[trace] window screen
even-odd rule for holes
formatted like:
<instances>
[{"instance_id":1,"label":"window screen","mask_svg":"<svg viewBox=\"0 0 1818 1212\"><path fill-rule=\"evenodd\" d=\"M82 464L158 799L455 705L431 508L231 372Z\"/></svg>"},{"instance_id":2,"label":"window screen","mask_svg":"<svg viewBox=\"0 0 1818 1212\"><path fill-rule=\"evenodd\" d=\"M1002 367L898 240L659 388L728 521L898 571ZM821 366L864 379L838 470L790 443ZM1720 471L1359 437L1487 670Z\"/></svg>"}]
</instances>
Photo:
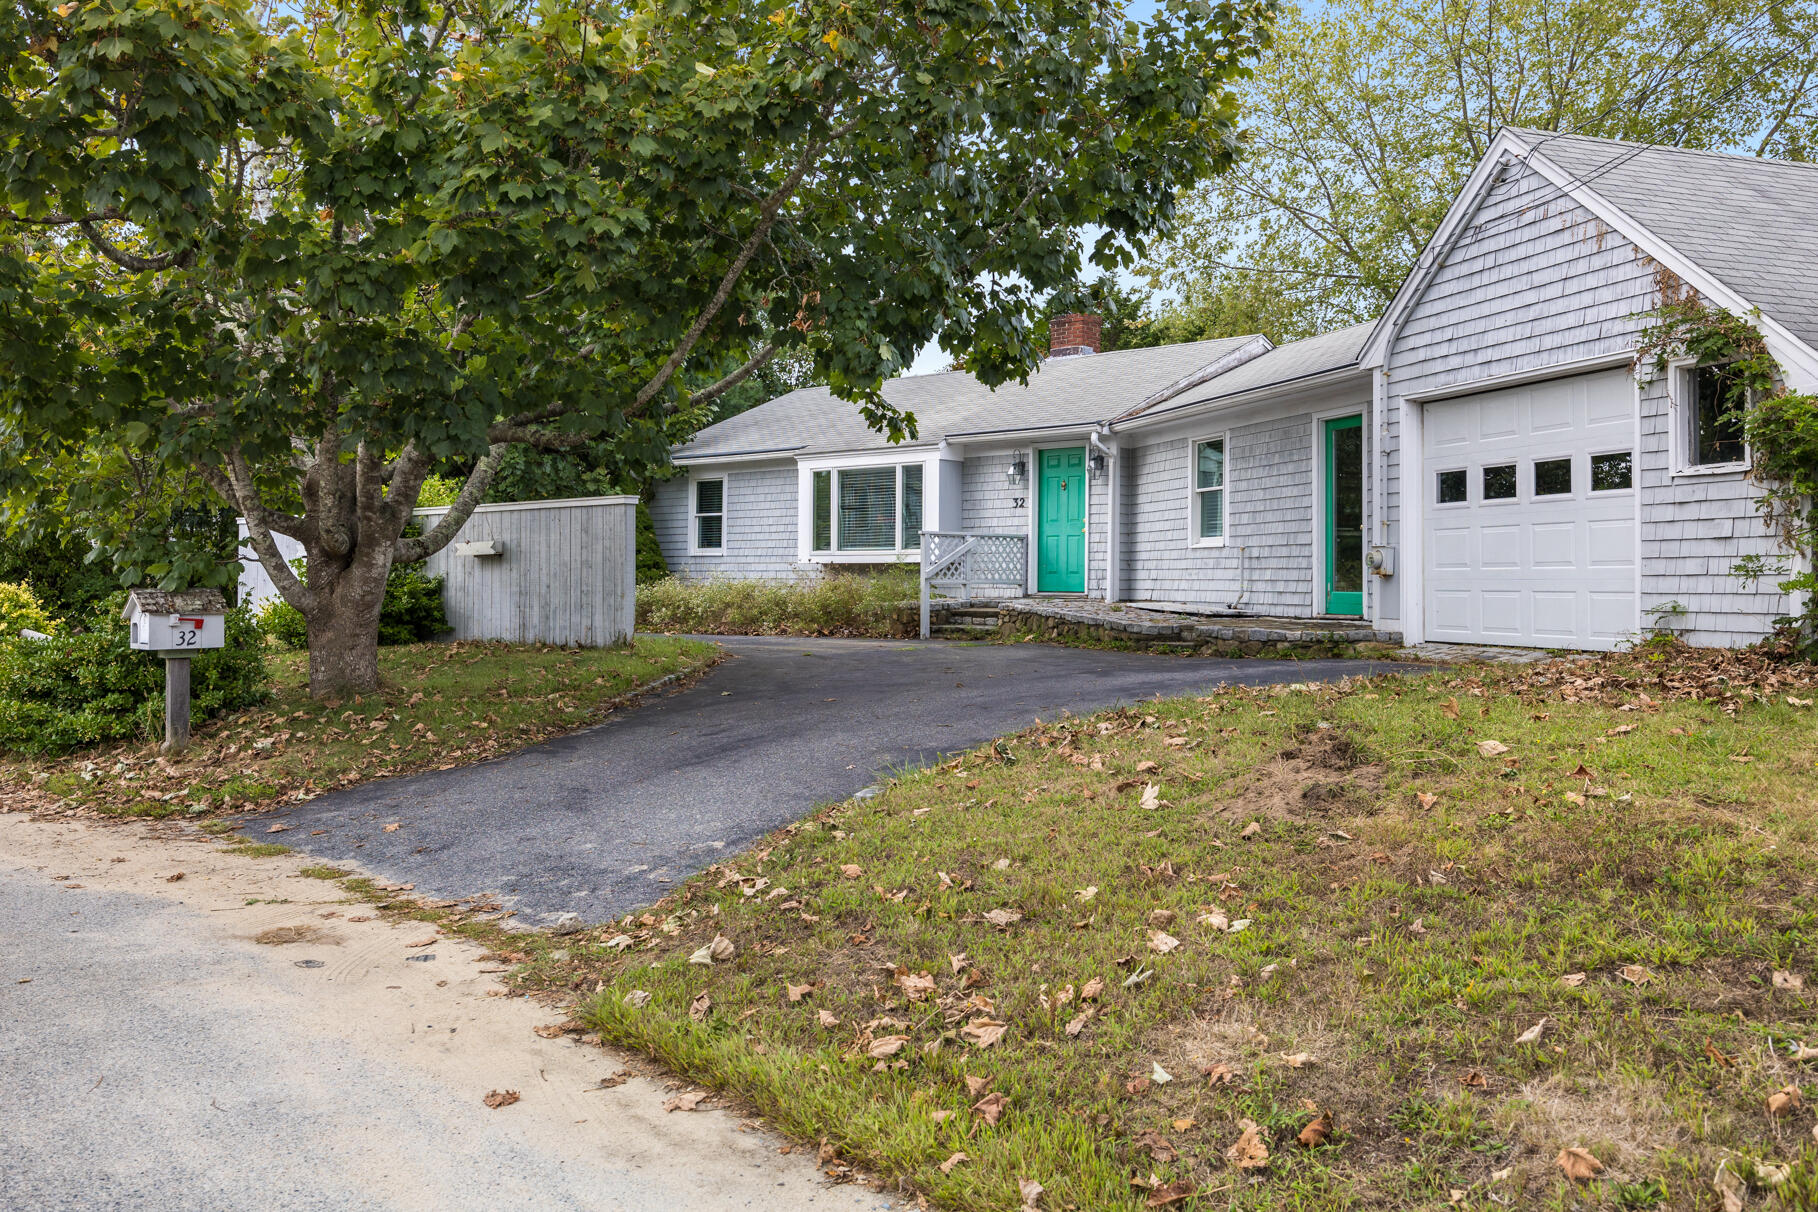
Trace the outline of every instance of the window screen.
<instances>
[{"instance_id":1,"label":"window screen","mask_svg":"<svg viewBox=\"0 0 1818 1212\"><path fill-rule=\"evenodd\" d=\"M1466 501L1468 496L1468 474L1462 469L1439 472L1437 476L1437 503L1442 504L1460 503Z\"/></svg>"},{"instance_id":2,"label":"window screen","mask_svg":"<svg viewBox=\"0 0 1818 1212\"><path fill-rule=\"evenodd\" d=\"M895 548L897 515L896 486L897 470L894 466L843 470L838 475L838 520L837 543L840 550L890 550Z\"/></svg>"},{"instance_id":3,"label":"window screen","mask_svg":"<svg viewBox=\"0 0 1818 1212\"><path fill-rule=\"evenodd\" d=\"M1631 451L1592 455L1590 461L1591 489L1595 492L1632 489L1633 473L1633 457Z\"/></svg>"}]
</instances>

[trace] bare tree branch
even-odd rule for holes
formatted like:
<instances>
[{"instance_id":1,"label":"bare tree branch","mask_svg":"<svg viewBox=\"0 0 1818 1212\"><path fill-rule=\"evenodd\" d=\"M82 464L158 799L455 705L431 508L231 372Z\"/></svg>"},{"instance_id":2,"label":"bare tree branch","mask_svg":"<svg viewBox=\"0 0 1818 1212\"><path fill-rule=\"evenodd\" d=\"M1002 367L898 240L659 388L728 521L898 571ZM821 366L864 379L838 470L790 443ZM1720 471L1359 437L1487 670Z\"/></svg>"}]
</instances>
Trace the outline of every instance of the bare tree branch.
<instances>
[{"instance_id":1,"label":"bare tree branch","mask_svg":"<svg viewBox=\"0 0 1818 1212\"><path fill-rule=\"evenodd\" d=\"M423 535L412 538L399 538L393 548L393 562L408 563L420 561L447 546L483 499L510 443L494 443L476 465L461 490L440 521Z\"/></svg>"}]
</instances>

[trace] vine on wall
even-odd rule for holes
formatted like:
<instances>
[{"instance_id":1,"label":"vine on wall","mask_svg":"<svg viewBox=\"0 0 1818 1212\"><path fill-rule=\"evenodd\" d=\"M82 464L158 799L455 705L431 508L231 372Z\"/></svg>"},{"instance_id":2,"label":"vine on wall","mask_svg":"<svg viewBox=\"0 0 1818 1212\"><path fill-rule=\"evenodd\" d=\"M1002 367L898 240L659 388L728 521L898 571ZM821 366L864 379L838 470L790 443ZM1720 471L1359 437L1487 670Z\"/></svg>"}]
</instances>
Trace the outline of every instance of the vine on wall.
<instances>
[{"instance_id":1,"label":"vine on wall","mask_svg":"<svg viewBox=\"0 0 1818 1212\"><path fill-rule=\"evenodd\" d=\"M1691 357L1700 365L1727 364L1730 371L1724 404L1726 413L1741 418L1751 459L1749 479L1761 491L1755 503L1782 551L1778 556L1742 556L1731 572L1751 584L1774 577L1780 590L1804 602L1799 614L1778 620L1784 641L1801 656L1818 656L1818 500L1818 396L1787 391L1779 364L1771 355L1760 332L1750 320L1706 304L1688 286L1661 281L1661 305L1647 315L1651 323L1641 332L1636 364L1651 360L1658 374L1672 358Z\"/></svg>"}]
</instances>

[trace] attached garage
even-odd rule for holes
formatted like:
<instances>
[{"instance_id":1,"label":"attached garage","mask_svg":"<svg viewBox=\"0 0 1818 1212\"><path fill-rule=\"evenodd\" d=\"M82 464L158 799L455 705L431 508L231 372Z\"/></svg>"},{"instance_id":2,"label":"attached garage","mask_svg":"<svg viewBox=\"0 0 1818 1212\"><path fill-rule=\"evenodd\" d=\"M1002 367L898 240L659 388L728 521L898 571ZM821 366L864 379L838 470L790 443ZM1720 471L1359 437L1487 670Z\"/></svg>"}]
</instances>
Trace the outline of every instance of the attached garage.
<instances>
[{"instance_id":1,"label":"attached garage","mask_svg":"<svg viewBox=\"0 0 1818 1212\"><path fill-rule=\"evenodd\" d=\"M1635 384L1626 368L1526 384L1423 405L1424 597L1427 638L1434 641L1607 650L1639 631Z\"/></svg>"}]
</instances>

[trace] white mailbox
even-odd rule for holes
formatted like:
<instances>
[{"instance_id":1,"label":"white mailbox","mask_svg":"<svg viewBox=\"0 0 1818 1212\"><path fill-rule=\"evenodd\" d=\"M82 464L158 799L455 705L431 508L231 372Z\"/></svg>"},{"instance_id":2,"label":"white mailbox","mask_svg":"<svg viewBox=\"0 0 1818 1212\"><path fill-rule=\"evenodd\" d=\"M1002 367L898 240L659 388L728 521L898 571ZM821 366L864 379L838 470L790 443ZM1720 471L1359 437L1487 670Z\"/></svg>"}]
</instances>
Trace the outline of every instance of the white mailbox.
<instances>
[{"instance_id":1,"label":"white mailbox","mask_svg":"<svg viewBox=\"0 0 1818 1212\"><path fill-rule=\"evenodd\" d=\"M129 648L177 655L224 646L226 605L223 595L217 590L193 590L174 592L140 588L129 593L123 617L130 625Z\"/></svg>"}]
</instances>

